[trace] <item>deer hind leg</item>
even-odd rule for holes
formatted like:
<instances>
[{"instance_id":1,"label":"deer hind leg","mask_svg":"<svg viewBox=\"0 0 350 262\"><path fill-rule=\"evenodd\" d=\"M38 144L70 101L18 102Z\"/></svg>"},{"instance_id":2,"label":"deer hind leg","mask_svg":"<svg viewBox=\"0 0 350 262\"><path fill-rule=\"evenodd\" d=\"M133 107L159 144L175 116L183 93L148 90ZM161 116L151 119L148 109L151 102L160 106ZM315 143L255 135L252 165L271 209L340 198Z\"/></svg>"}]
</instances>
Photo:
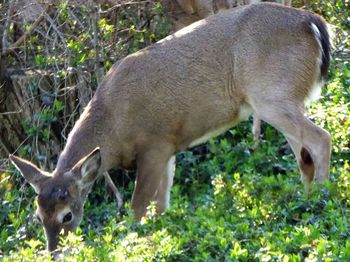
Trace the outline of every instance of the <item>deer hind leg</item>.
<instances>
[{"instance_id":1,"label":"deer hind leg","mask_svg":"<svg viewBox=\"0 0 350 262\"><path fill-rule=\"evenodd\" d=\"M173 153L165 150L166 146L161 148L156 148L144 151L137 156L137 171L136 184L131 201L131 205L137 219L141 219L145 215L147 208L152 201L156 201L157 209L157 213L163 213L167 205L167 201L169 197L171 184L172 184L172 177L168 179L167 172L169 163Z\"/></svg>"},{"instance_id":2,"label":"deer hind leg","mask_svg":"<svg viewBox=\"0 0 350 262\"><path fill-rule=\"evenodd\" d=\"M304 116L302 111L299 106L295 105L285 99L281 99L275 98L275 101L285 101L284 103L279 103L275 105L271 105L271 102L265 104L260 102L258 106L254 106L255 109L258 108L257 112L260 118L273 126L284 134L288 139L297 157L300 169L303 173L304 183L310 183L313 179L316 181L323 181L329 178L329 174L331 139L329 133L317 126Z\"/></svg>"},{"instance_id":3,"label":"deer hind leg","mask_svg":"<svg viewBox=\"0 0 350 262\"><path fill-rule=\"evenodd\" d=\"M304 184L307 186L312 182L314 177L315 171L315 167L314 163L310 154L307 150L306 148L302 147L302 145L294 141L292 138L286 137L287 140L292 149L293 152L297 160L300 170L302 174L301 178Z\"/></svg>"}]
</instances>

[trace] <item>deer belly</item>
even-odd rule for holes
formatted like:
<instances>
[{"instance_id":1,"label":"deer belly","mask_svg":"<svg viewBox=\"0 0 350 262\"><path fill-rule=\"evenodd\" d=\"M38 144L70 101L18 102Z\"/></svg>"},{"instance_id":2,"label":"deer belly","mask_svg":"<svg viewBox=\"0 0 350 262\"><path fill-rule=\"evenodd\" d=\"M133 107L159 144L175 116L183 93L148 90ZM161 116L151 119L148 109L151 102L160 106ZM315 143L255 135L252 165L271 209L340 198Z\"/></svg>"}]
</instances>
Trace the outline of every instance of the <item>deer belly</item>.
<instances>
[{"instance_id":1,"label":"deer belly","mask_svg":"<svg viewBox=\"0 0 350 262\"><path fill-rule=\"evenodd\" d=\"M235 119L234 121L225 124L204 134L204 135L198 138L191 142L189 146L190 148L204 143L210 139L224 133L225 132L231 128L236 124L241 121L246 121L253 112L252 108L247 104L242 104L239 111L238 115Z\"/></svg>"}]
</instances>

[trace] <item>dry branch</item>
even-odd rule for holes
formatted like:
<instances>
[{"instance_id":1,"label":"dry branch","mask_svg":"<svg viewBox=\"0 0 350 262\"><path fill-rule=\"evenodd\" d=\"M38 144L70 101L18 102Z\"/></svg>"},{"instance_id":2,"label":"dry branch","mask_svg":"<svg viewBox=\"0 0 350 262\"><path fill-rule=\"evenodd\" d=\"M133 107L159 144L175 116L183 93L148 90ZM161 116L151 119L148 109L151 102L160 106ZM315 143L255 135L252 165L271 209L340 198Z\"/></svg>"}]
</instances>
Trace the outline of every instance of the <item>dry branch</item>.
<instances>
[{"instance_id":1,"label":"dry branch","mask_svg":"<svg viewBox=\"0 0 350 262\"><path fill-rule=\"evenodd\" d=\"M3 50L3 51L2 55L4 56L14 51L14 49L18 48L32 33L44 19L45 16L53 5L51 2L46 6L46 7L39 17L36 19L30 27L28 31L23 34L19 39L8 48Z\"/></svg>"},{"instance_id":2,"label":"dry branch","mask_svg":"<svg viewBox=\"0 0 350 262\"><path fill-rule=\"evenodd\" d=\"M108 172L104 172L103 175L107 184L109 187L113 192L117 200L118 210L120 210L122 206L123 202L122 197L120 193L115 185Z\"/></svg>"},{"instance_id":3,"label":"dry branch","mask_svg":"<svg viewBox=\"0 0 350 262\"><path fill-rule=\"evenodd\" d=\"M115 5L111 7L106 10L98 12L101 14L107 14L119 8L131 5L138 5L152 2L150 0L146 0L146 1L129 2L124 3Z\"/></svg>"}]
</instances>

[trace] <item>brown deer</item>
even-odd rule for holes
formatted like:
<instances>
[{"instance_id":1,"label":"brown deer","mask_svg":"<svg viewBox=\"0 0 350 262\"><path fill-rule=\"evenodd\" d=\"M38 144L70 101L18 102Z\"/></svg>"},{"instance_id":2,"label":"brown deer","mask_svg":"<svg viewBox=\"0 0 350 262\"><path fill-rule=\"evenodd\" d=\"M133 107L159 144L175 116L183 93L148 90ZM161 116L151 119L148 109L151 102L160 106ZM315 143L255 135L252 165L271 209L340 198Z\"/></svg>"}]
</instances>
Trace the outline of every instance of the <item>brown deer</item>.
<instances>
[{"instance_id":1,"label":"brown deer","mask_svg":"<svg viewBox=\"0 0 350 262\"><path fill-rule=\"evenodd\" d=\"M179 5L183 12L178 12L173 20L174 27L175 31L182 29L184 27L189 25L194 22L207 17L213 14L226 9L232 8L243 5L254 4L262 2L266 2L261 0L177 0L178 5ZM253 118L253 126L252 133L253 131L255 141L258 143L261 135L261 121L256 114ZM272 2L276 2L287 6L291 6L291 0L267 0L267 2Z\"/></svg>"},{"instance_id":2,"label":"brown deer","mask_svg":"<svg viewBox=\"0 0 350 262\"><path fill-rule=\"evenodd\" d=\"M316 90L320 90L322 81L326 77L330 59L330 39L326 24L321 17L308 12L274 4L256 4L225 11L197 22L147 48L130 55L112 67L105 77L92 99L71 132L66 145L59 158L56 169L51 173L44 172L31 163L12 155L10 159L37 193L37 215L45 229L49 250L56 250L60 231L74 231L82 218L84 202L97 176L114 167L137 168L136 186L130 203L137 219L142 217L151 201L156 202L158 212L162 213L168 206L174 173L175 153L197 145L225 131L253 113L282 132L290 143L299 164L303 180L306 185L313 181L325 181L329 175L331 137L328 132L318 127L304 116L304 103Z\"/></svg>"}]
</instances>

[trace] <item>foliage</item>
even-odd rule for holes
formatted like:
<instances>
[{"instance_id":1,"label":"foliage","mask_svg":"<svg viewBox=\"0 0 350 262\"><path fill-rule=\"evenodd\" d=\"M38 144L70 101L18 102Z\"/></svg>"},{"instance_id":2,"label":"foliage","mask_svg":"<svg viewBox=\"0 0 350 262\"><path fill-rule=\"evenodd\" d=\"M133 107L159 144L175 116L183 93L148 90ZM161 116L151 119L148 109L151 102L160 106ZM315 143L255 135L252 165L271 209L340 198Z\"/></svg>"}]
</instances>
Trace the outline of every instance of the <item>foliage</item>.
<instances>
[{"instance_id":1,"label":"foliage","mask_svg":"<svg viewBox=\"0 0 350 262\"><path fill-rule=\"evenodd\" d=\"M146 217L139 223L134 222L128 202L123 212L117 212L116 203L108 201L104 193L102 182L98 181L94 191L85 205L85 216L76 236L71 234L63 240L61 258L67 261L84 261L88 260L117 261L272 261L350 261L350 81L349 43L350 11L343 6L349 1L334 1L333 5L326 1L311 1L313 9L323 15L336 26L335 53L326 87L321 100L311 105L308 111L311 119L331 133L333 141L331 180L323 185L316 185L307 194L299 180L295 160L284 139L277 131L265 124L263 130L264 136L257 148L250 133L251 122L243 123L225 134L192 151L177 154L177 168L170 209L162 216L154 216L154 205L150 206ZM0 175L0 257L5 261L46 261L52 259L44 250L45 242L43 231L38 223L33 223L34 191L27 185L21 186L18 173L12 169ZM161 7L156 5L155 17L159 15L160 31L153 36L146 30L133 28L133 15L119 23L133 33L127 44L128 53L151 43L156 39L164 36L166 30L161 13ZM58 103L48 111L43 111L38 117L40 124L35 130L28 122L24 124L29 135L46 137L45 130L60 115L63 105ZM85 36L76 34L68 43L68 48L73 57L70 65L80 66L90 59L90 48L84 43ZM117 29L106 20L101 19L98 23L104 41L111 40ZM48 64L51 57L36 57L34 62L40 64L43 58ZM68 15L63 4L60 13L63 19ZM108 58L114 47L106 47L105 54ZM132 186L127 187L126 194L130 194Z\"/></svg>"},{"instance_id":2,"label":"foliage","mask_svg":"<svg viewBox=\"0 0 350 262\"><path fill-rule=\"evenodd\" d=\"M121 1L115 6L97 4L91 1L83 5L79 5L80 1L58 1L49 8L41 23L37 24L29 38L13 52L6 53L27 30L31 21L28 12L37 10L39 18L41 10L47 6L47 1L38 1L22 0L20 1L4 1L8 4L0 4L0 15L7 5L7 16L1 16L6 28L0 27L4 52L7 56L2 54L0 66L0 93L1 101L10 100L12 96L5 90L10 89L16 94L16 88L2 88L2 78L3 70L7 72L7 78L12 79L14 68L29 81L21 81L16 96L22 96L24 101L20 105L22 114L15 114L22 120L15 128L21 141L25 140L26 148L19 148L20 156L29 158L50 170L65 142L69 132L105 74L113 64L127 55L154 43L167 35L171 27L170 21L164 14L163 7L160 2L155 0L143 1ZM6 104L2 103L0 107L1 112L12 111ZM7 146L7 152L14 152L18 145ZM0 122L0 129L10 129L5 131L14 132L4 124ZM14 122L13 113L8 120ZM17 7L21 2L27 3L23 6ZM9 101L8 105L16 103ZM11 145L11 140L6 142ZM41 151L44 155L38 155Z\"/></svg>"}]
</instances>

